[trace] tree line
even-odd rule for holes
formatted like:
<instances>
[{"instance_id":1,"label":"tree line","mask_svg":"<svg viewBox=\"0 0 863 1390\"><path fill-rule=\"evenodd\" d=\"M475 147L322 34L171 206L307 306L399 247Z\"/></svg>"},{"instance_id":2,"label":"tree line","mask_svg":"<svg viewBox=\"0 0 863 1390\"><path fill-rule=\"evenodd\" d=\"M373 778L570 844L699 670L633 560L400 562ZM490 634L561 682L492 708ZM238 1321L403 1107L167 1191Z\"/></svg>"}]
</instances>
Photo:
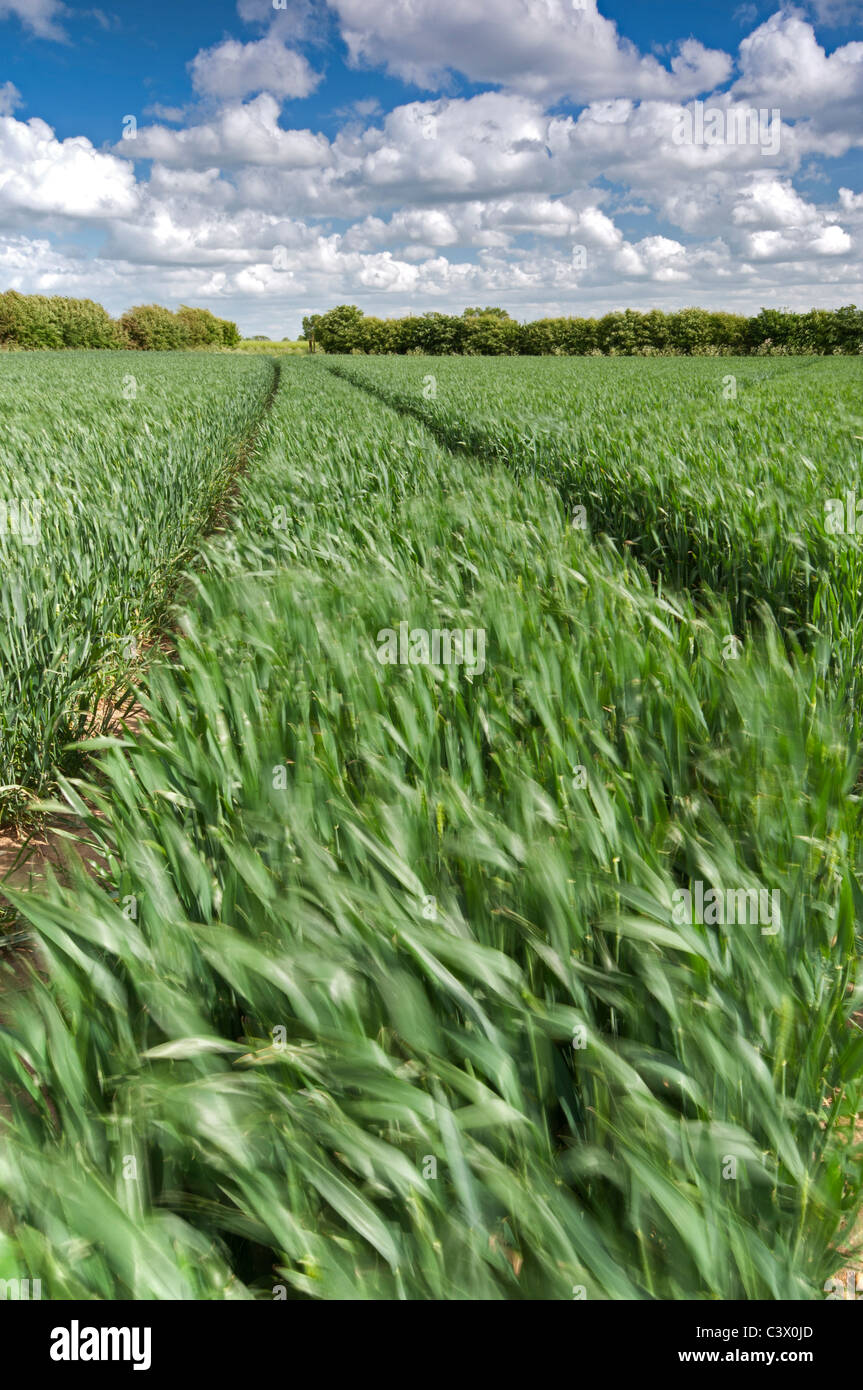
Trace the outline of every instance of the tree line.
<instances>
[{"instance_id":1,"label":"tree line","mask_svg":"<svg viewBox=\"0 0 863 1390\"><path fill-rule=\"evenodd\" d=\"M100 304L88 299L76 299L57 296L24 295L12 290L0 294L0 347L43 349L64 348L170 350L233 346L241 341L236 323L215 317L209 310L181 306L177 313L158 305L145 305L132 308L115 321Z\"/></svg>"},{"instance_id":2,"label":"tree line","mask_svg":"<svg viewBox=\"0 0 863 1390\"><path fill-rule=\"evenodd\" d=\"M804 313L764 308L754 317L688 307L675 312L626 310L611 312L599 318L553 317L520 324L501 307L466 308L460 316L435 312L385 319L366 315L355 305L340 305L324 313L304 317L302 336L312 349L332 353L460 355L624 355L855 354L863 352L863 310L851 304L834 310L814 309ZM26 295L11 290L0 294L0 347L171 350L234 346L242 340L236 324L202 309L183 306L175 312L155 304L134 307L115 320L94 300Z\"/></svg>"},{"instance_id":3,"label":"tree line","mask_svg":"<svg viewBox=\"0 0 863 1390\"><path fill-rule=\"evenodd\" d=\"M341 305L323 314L305 317L301 336L309 342L311 351L330 353L465 355L636 355L855 354L863 352L863 311L852 305L833 310L813 309L805 313L764 308L754 317L690 307L673 312L628 310L611 312L599 318L555 317L520 324L499 307L468 308L459 316L434 312L387 319L367 316L354 305Z\"/></svg>"}]
</instances>

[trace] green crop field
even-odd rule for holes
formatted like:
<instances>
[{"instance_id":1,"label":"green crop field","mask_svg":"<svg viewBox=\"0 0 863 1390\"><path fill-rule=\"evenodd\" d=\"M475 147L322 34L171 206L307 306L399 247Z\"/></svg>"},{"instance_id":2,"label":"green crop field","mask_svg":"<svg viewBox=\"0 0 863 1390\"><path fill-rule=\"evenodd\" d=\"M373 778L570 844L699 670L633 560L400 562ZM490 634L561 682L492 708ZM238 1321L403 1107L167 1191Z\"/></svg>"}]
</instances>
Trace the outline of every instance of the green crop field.
<instances>
[{"instance_id":1,"label":"green crop field","mask_svg":"<svg viewBox=\"0 0 863 1390\"><path fill-rule=\"evenodd\" d=\"M53 769L69 756L68 744L97 729L104 702L115 691L118 666L127 663L164 614L173 583L194 552L195 539L225 497L239 462L238 452L256 424L274 375L270 363L238 358L111 352L95 363L90 353L5 355L0 363L0 616L0 823L47 789Z\"/></svg>"},{"instance_id":2,"label":"green crop field","mask_svg":"<svg viewBox=\"0 0 863 1390\"><path fill-rule=\"evenodd\" d=\"M850 1255L863 1186L856 1122L863 1075L859 960L863 870L858 713L860 551L858 537L829 529L827 504L857 487L863 365L858 359L389 359L116 353L0 357L0 452L5 519L0 743L6 823L39 815L74 819L100 867L6 896L36 954L24 989L16 950L0 951L19 988L0 991L0 1278L38 1267L53 1299L813 1299ZM145 711L140 726L104 736L104 705L131 690ZM129 636L159 636L141 665L124 661ZM21 526L30 499L41 500L39 536Z\"/></svg>"},{"instance_id":3,"label":"green crop field","mask_svg":"<svg viewBox=\"0 0 863 1390\"><path fill-rule=\"evenodd\" d=\"M587 528L633 549L658 582L676 589L721 591L728 599L735 622L743 624L760 602L767 603L783 627L802 640L812 620L828 636L848 682L849 708L855 708L862 651L857 601L863 578L859 541L829 532L825 500L842 499L857 486L863 438L863 367L858 359L805 358L781 361L754 358L672 359L663 362L492 358L465 364L453 359L325 358L331 369L402 410L418 415L446 446L469 449L477 459L504 463L518 477L533 473L549 482L568 509L583 506Z\"/></svg>"}]
</instances>

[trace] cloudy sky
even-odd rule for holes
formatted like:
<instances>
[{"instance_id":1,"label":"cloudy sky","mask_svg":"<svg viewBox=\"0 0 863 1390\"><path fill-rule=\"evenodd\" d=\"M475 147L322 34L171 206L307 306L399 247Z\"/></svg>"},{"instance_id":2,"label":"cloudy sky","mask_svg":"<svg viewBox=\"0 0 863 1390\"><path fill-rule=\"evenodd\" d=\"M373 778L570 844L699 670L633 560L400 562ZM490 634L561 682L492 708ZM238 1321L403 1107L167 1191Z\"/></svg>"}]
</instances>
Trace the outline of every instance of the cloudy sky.
<instances>
[{"instance_id":1,"label":"cloudy sky","mask_svg":"<svg viewBox=\"0 0 863 1390\"><path fill-rule=\"evenodd\" d=\"M549 313L591 314L628 306L673 308L691 304L751 311L765 304L803 308L863 302L863 0L810 0L781 8L774 0L694 4L686 0L376 0L102 0L104 9L65 0L0 0L0 288L93 297L117 314L136 302L197 303L238 321L242 333L296 336L302 315L348 301L380 316L499 303L521 320Z\"/></svg>"}]
</instances>

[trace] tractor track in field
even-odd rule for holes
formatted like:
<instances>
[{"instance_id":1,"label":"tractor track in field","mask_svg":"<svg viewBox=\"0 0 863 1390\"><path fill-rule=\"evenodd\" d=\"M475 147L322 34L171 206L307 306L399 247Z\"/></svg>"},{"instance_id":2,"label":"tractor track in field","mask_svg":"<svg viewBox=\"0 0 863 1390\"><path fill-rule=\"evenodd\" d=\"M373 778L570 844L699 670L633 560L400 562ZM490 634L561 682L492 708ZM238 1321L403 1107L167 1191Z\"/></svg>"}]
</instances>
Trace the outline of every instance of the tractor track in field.
<instances>
[{"instance_id":1,"label":"tractor track in field","mask_svg":"<svg viewBox=\"0 0 863 1390\"><path fill-rule=\"evenodd\" d=\"M607 538L622 562L634 561L648 577L655 590L671 594L688 594L698 607L702 609L706 590L708 609L713 596L724 600L729 606L732 633L745 628L762 635L765 630L761 609L765 604L774 615L782 631L787 656L792 660L798 647L807 653L812 647L813 609L808 589L805 597L795 598L792 606L776 607L773 598L759 589L749 587L751 581L734 568L720 576L714 584L707 586L701 578L680 583L667 574L662 556L645 548L642 535L627 537L619 526L615 531L596 531L593 539ZM550 488L567 512L574 499L563 484L524 463L504 449L496 451L484 429L464 419L457 428L449 427L407 400L390 394L372 379L356 377L334 358L328 363L324 356L324 370L405 418L415 420L425 428L438 444L452 455L471 459L476 465L505 466L517 481L528 473ZM799 364L783 366L781 376L813 366L818 359L813 358ZM695 545L695 538L690 536L689 545Z\"/></svg>"},{"instance_id":2,"label":"tractor track in field","mask_svg":"<svg viewBox=\"0 0 863 1390\"><path fill-rule=\"evenodd\" d=\"M32 825L0 826L0 962L6 959L6 967L0 975L0 994L26 986L29 965L34 958L32 931L18 927L18 916L3 895L4 884L20 891L37 891L50 874L64 881L71 854L91 875L96 873L104 861L80 817L53 814ZM134 697L135 688L146 679L146 653L155 652L167 660L177 659L174 639L176 624L167 620L150 634L151 640L145 643L145 659L127 667L125 679L128 684L118 698L103 699L98 719L87 737L133 734L146 722L146 710ZM251 466L281 382L282 362L273 356L273 377L254 427L238 441L225 492L213 508L198 536L197 544L226 530L236 512L242 478ZM188 581L183 573L179 575L170 606L176 608ZM189 566L194 569L200 557L198 549Z\"/></svg>"},{"instance_id":3,"label":"tractor track in field","mask_svg":"<svg viewBox=\"0 0 863 1390\"><path fill-rule=\"evenodd\" d=\"M372 400L394 411L403 417L415 420L425 428L448 453L471 458L476 463L499 463L507 460L491 453L482 434L458 440L453 439L453 432L430 417L420 408L402 399L394 399L370 380L359 380L335 362L324 366L333 376L364 393ZM850 1299L862 1297L857 1291L863 1283L863 1244L863 1213L846 1234L843 1243L837 1253L842 1262L825 1286L825 1294L832 1284L832 1297L836 1299ZM863 1117L859 1117L854 1126L855 1139L858 1143L863 1137ZM648 563L645 567L655 584L657 575ZM632 552L643 565L644 560L633 546ZM854 1021L861 1022L863 1014L857 1014ZM632 546L632 542L626 541L623 545Z\"/></svg>"},{"instance_id":4,"label":"tractor track in field","mask_svg":"<svg viewBox=\"0 0 863 1390\"><path fill-rule=\"evenodd\" d=\"M422 409L402 400L394 400L370 381L359 381L335 363L324 366L324 370L369 396L374 400L393 410L399 415L411 418L422 424L441 446L452 454L471 458L474 462L481 463L486 461L500 463L504 459L496 457L492 459L482 445L482 438L477 435L477 445L475 449L471 440L454 441L451 432L428 416Z\"/></svg>"}]
</instances>

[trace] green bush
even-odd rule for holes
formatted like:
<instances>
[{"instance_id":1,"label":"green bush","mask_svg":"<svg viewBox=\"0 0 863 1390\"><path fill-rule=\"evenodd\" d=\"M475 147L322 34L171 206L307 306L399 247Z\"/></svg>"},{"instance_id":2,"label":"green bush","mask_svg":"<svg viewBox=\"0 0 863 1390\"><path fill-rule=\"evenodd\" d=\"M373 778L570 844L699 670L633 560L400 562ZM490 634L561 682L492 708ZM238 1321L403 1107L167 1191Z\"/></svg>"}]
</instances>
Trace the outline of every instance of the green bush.
<instances>
[{"instance_id":1,"label":"green bush","mask_svg":"<svg viewBox=\"0 0 863 1390\"><path fill-rule=\"evenodd\" d=\"M235 345L241 340L236 323L216 317L208 310L182 306L176 314L159 305L138 306L126 312L118 322L113 320L104 308L91 300L25 295L12 290L0 294L0 346L11 348L46 349L76 348L91 349L114 349L126 347L163 350Z\"/></svg>"},{"instance_id":2,"label":"green bush","mask_svg":"<svg viewBox=\"0 0 863 1390\"><path fill-rule=\"evenodd\" d=\"M187 346L187 330L183 322L169 310L157 305L147 305L134 307L123 315L120 322L128 337L131 346L142 349L159 350L170 350Z\"/></svg>"},{"instance_id":3,"label":"green bush","mask_svg":"<svg viewBox=\"0 0 863 1390\"><path fill-rule=\"evenodd\" d=\"M221 323L210 311L183 305L175 316L182 326L186 340L185 345L191 348L195 348L224 343Z\"/></svg>"},{"instance_id":4,"label":"green bush","mask_svg":"<svg viewBox=\"0 0 863 1390\"><path fill-rule=\"evenodd\" d=\"M74 348L116 348L124 345L124 336L120 328L100 305L88 300L21 294L13 290L0 294L0 343L33 349Z\"/></svg>"}]
</instances>

